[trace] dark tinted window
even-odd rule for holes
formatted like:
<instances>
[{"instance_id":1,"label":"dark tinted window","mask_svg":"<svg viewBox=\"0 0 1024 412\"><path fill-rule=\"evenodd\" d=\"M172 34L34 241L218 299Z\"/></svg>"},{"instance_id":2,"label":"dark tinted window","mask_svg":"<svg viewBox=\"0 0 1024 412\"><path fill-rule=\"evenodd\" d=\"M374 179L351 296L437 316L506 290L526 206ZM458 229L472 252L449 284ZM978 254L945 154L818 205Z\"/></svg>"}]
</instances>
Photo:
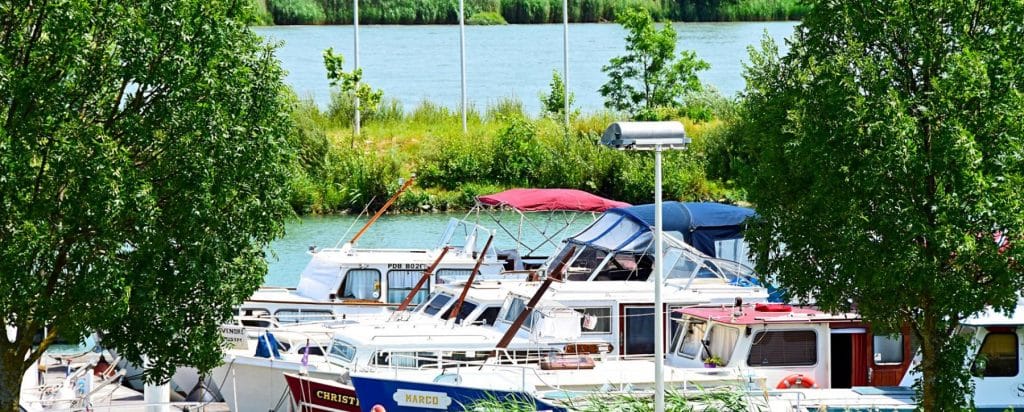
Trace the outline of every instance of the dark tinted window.
<instances>
[{"instance_id":1,"label":"dark tinted window","mask_svg":"<svg viewBox=\"0 0 1024 412\"><path fill-rule=\"evenodd\" d=\"M427 315L434 315L438 313L448 302L451 298L451 296L443 294L440 294L433 298L427 305L424 311Z\"/></svg>"},{"instance_id":2,"label":"dark tinted window","mask_svg":"<svg viewBox=\"0 0 1024 412\"><path fill-rule=\"evenodd\" d=\"M484 310L482 314L474 322L481 323L484 325L493 325L498 315L501 308L497 306L493 307L490 307Z\"/></svg>"},{"instance_id":3,"label":"dark tinted window","mask_svg":"<svg viewBox=\"0 0 1024 412\"><path fill-rule=\"evenodd\" d=\"M816 335L814 331L761 331L755 335L753 343L747 362L749 366L759 367L770 366L807 366L816 364L817 354Z\"/></svg>"}]
</instances>

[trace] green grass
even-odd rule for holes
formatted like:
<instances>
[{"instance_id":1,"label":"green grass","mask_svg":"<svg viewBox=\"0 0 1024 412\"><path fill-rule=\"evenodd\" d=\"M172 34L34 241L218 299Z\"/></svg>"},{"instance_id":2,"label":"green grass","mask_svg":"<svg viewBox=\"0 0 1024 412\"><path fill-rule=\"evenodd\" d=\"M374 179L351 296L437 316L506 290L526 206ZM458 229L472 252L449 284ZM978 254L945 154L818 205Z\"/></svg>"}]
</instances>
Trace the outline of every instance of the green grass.
<instances>
[{"instance_id":1,"label":"green grass","mask_svg":"<svg viewBox=\"0 0 1024 412\"><path fill-rule=\"evenodd\" d=\"M577 115L572 121L572 133L566 134L559 119L526 116L519 101L509 98L482 110L471 107L468 115L468 133L462 133L460 112L426 101L407 111L396 103L363 120L360 136L354 138L346 110L323 111L310 101L296 99L292 116L297 126L292 138L300 159L294 170L292 185L292 206L298 213L326 213L361 210L369 202L372 209L383 203L398 187L398 178L417 174L417 184L398 200L395 209L405 211L465 209L471 206L475 196L514 187L562 187L579 189L631 203L650 203L653 190L653 159L650 153L613 151L598 144L600 135L608 125L619 119L612 113L600 112ZM666 153L664 161L664 191L666 199L692 200L734 198L734 193L721 184L706 177L705 171L708 155L702 151L703 136L716 136L723 123L717 120L699 123L681 118L694 141L692 151Z\"/></svg>"},{"instance_id":2,"label":"green grass","mask_svg":"<svg viewBox=\"0 0 1024 412\"><path fill-rule=\"evenodd\" d=\"M613 22L618 12L629 7L640 7L647 10L656 20L697 21L747 21L800 19L810 7L797 0L731 0L709 1L621 0L570 0L568 13L570 22ZM360 22L364 24L458 24L458 0L361 0L360 5ZM502 21L515 24L558 23L562 22L562 0L466 0L465 5L468 24L498 24ZM352 0L251 0L255 3L267 2L265 9L273 16L273 23L280 24L352 24Z\"/></svg>"}]
</instances>

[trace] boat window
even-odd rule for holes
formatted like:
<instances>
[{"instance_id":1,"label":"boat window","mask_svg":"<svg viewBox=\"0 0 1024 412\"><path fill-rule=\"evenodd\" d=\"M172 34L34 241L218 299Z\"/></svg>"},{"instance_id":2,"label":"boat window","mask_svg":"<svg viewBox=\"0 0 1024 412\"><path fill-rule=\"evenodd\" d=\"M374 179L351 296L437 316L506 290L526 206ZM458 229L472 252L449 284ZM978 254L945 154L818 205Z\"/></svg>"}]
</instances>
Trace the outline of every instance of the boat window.
<instances>
[{"instance_id":1,"label":"boat window","mask_svg":"<svg viewBox=\"0 0 1024 412\"><path fill-rule=\"evenodd\" d=\"M581 280L587 280L595 269L604 261L607 256L607 252L603 250L592 248L586 248L581 252L571 264L565 274L565 278L570 281Z\"/></svg>"},{"instance_id":2,"label":"boat window","mask_svg":"<svg viewBox=\"0 0 1024 412\"><path fill-rule=\"evenodd\" d=\"M646 254L618 253L604 265L594 280L631 281L646 281L649 277L653 270L653 264L654 260L652 256Z\"/></svg>"},{"instance_id":3,"label":"boat window","mask_svg":"<svg viewBox=\"0 0 1024 412\"><path fill-rule=\"evenodd\" d=\"M515 322L521 312L524 310L525 306L523 299L519 298L512 298L502 316L502 320L509 323Z\"/></svg>"},{"instance_id":4,"label":"boat window","mask_svg":"<svg viewBox=\"0 0 1024 412\"><path fill-rule=\"evenodd\" d=\"M398 304L402 302L413 289L422 276L422 271L414 270L390 270L387 275L387 303ZM428 279L415 295L411 302L413 304L418 304L426 300L429 294L430 287Z\"/></svg>"},{"instance_id":5,"label":"boat window","mask_svg":"<svg viewBox=\"0 0 1024 412\"><path fill-rule=\"evenodd\" d=\"M611 308L605 307L597 307L595 308L573 308L584 316L581 319L581 329L582 333L598 334L611 333Z\"/></svg>"},{"instance_id":6,"label":"boat window","mask_svg":"<svg viewBox=\"0 0 1024 412\"><path fill-rule=\"evenodd\" d=\"M984 377L1012 377L1017 376L1019 367L1019 360L1017 335L1015 331L995 332L990 331L986 336L979 350L972 369L975 376Z\"/></svg>"},{"instance_id":7,"label":"boat window","mask_svg":"<svg viewBox=\"0 0 1024 412\"><path fill-rule=\"evenodd\" d=\"M702 344L707 328L707 324L702 320L690 318L684 328L685 332L682 342L677 353L683 357L693 359L697 357L701 354Z\"/></svg>"},{"instance_id":8,"label":"boat window","mask_svg":"<svg viewBox=\"0 0 1024 412\"><path fill-rule=\"evenodd\" d=\"M523 329L528 330L532 330L532 326L539 317L539 313L536 311L531 311L524 321L522 327Z\"/></svg>"},{"instance_id":9,"label":"boat window","mask_svg":"<svg viewBox=\"0 0 1024 412\"><path fill-rule=\"evenodd\" d=\"M281 309L275 312L275 318L279 324L291 323L292 324L327 321L333 319L333 313L328 310Z\"/></svg>"},{"instance_id":10,"label":"boat window","mask_svg":"<svg viewBox=\"0 0 1024 412\"><path fill-rule=\"evenodd\" d=\"M438 294L431 300L427 304L424 310L424 313L432 316L437 314L450 301L452 297L446 294Z\"/></svg>"},{"instance_id":11,"label":"boat window","mask_svg":"<svg viewBox=\"0 0 1024 412\"><path fill-rule=\"evenodd\" d=\"M877 335L873 336L873 360L876 365L888 365L901 364L904 359L904 343L902 335L897 334L891 336Z\"/></svg>"},{"instance_id":12,"label":"boat window","mask_svg":"<svg viewBox=\"0 0 1024 412\"><path fill-rule=\"evenodd\" d=\"M815 365L817 361L817 345L816 332L809 330L799 330L795 331L760 331L754 337L747 361L747 365L755 367L790 366L806 366Z\"/></svg>"},{"instance_id":13,"label":"boat window","mask_svg":"<svg viewBox=\"0 0 1024 412\"><path fill-rule=\"evenodd\" d=\"M477 304L469 301L464 301L457 315L456 319L456 323L462 323L466 318L469 315L477 308ZM444 318L447 319L447 317Z\"/></svg>"},{"instance_id":14,"label":"boat window","mask_svg":"<svg viewBox=\"0 0 1024 412\"><path fill-rule=\"evenodd\" d=\"M436 271L435 279L435 283L440 284L464 282L468 279L472 272L472 269L440 269Z\"/></svg>"},{"instance_id":15,"label":"boat window","mask_svg":"<svg viewBox=\"0 0 1024 412\"><path fill-rule=\"evenodd\" d=\"M375 269L352 269L347 272L340 288L339 296L344 299L360 299L375 300L380 297L380 292L381 272Z\"/></svg>"},{"instance_id":16,"label":"boat window","mask_svg":"<svg viewBox=\"0 0 1024 412\"><path fill-rule=\"evenodd\" d=\"M475 324L490 325L494 324L499 312L501 308L497 306L493 306L485 309L481 315L473 322Z\"/></svg>"},{"instance_id":17,"label":"boat window","mask_svg":"<svg viewBox=\"0 0 1024 412\"><path fill-rule=\"evenodd\" d=\"M707 348L709 349L709 356L717 357L725 362L729 362L734 352L739 335L739 329L717 324L712 326L706 341Z\"/></svg>"},{"instance_id":18,"label":"boat window","mask_svg":"<svg viewBox=\"0 0 1024 412\"><path fill-rule=\"evenodd\" d=\"M356 349L353 345L338 339L334 339L328 352L330 357L342 360L350 363L355 357Z\"/></svg>"}]
</instances>

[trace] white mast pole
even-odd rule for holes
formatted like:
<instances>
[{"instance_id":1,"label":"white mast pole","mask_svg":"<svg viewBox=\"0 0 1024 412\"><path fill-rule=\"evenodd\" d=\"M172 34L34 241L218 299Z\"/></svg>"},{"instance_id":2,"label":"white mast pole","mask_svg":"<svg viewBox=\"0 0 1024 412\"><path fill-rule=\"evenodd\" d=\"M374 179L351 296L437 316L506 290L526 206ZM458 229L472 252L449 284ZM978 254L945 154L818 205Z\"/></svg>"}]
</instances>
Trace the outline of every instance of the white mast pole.
<instances>
[{"instance_id":1,"label":"white mast pole","mask_svg":"<svg viewBox=\"0 0 1024 412\"><path fill-rule=\"evenodd\" d=\"M563 80L564 102L564 118L566 133L567 137L569 133L570 121L570 116L569 112L570 108L569 95L569 78L568 57L569 43L568 38L569 34L568 23L568 0L563 0Z\"/></svg>"},{"instance_id":2,"label":"white mast pole","mask_svg":"<svg viewBox=\"0 0 1024 412\"><path fill-rule=\"evenodd\" d=\"M464 10L464 0L459 0L459 15L460 37L460 49L461 71L461 94L462 108L461 112L462 128L464 133L468 133L467 120L467 115L468 103L467 94L466 71L465 35Z\"/></svg>"}]
</instances>

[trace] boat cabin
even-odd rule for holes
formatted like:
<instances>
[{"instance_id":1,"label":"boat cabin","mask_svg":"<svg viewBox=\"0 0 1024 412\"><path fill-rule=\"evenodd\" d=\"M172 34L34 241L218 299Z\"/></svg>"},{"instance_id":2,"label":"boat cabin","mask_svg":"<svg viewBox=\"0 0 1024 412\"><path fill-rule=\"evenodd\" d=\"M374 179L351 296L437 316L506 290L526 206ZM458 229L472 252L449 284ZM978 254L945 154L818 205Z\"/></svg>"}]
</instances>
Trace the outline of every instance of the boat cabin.
<instances>
[{"instance_id":1,"label":"boat cabin","mask_svg":"<svg viewBox=\"0 0 1024 412\"><path fill-rule=\"evenodd\" d=\"M792 387L815 388L850 388L854 386L897 386L911 364L911 341L906 333L894 336L875 335L855 313L831 314L814 309L778 304L743 304L728 306L680 309L672 313L672 321L678 325L666 352L668 365L679 367L717 367L730 368L765 378L770 386L784 390Z\"/></svg>"},{"instance_id":2,"label":"boat cabin","mask_svg":"<svg viewBox=\"0 0 1024 412\"><path fill-rule=\"evenodd\" d=\"M969 336L972 342L966 362L970 365L972 376L972 384L975 388L974 397L976 410L1006 410L1010 408L1021 409L1024 405L1024 365L1021 354L1024 349L1024 299L1021 299L1013 313L1006 314L997 312L991 309L963 321L959 333ZM911 386L919 375L911 371L904 378L900 385Z\"/></svg>"}]
</instances>

